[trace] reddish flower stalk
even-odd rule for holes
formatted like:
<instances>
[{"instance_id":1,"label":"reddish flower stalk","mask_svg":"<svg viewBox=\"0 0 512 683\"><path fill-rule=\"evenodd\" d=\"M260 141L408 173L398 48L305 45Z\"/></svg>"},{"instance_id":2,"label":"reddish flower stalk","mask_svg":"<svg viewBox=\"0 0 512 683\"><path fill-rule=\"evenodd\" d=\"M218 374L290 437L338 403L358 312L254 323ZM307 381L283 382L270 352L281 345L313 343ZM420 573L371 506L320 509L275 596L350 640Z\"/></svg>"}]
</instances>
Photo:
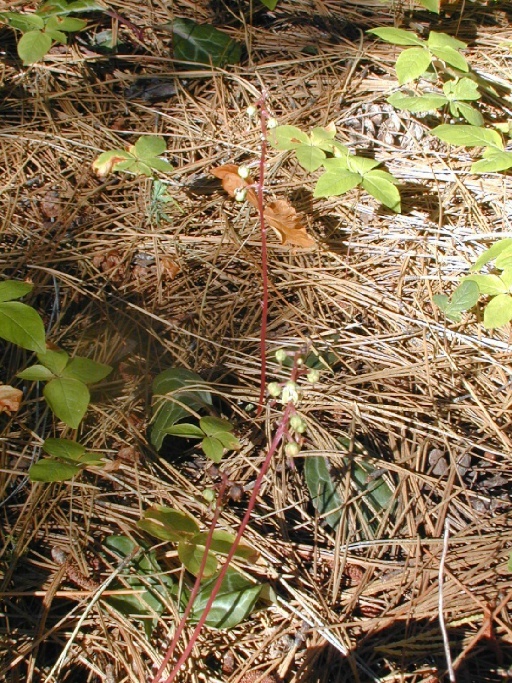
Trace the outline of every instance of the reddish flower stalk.
<instances>
[{"instance_id":1,"label":"reddish flower stalk","mask_svg":"<svg viewBox=\"0 0 512 683\"><path fill-rule=\"evenodd\" d=\"M212 589L210 597L185 649L178 660L170 675L164 683L172 683L180 669L191 653L195 643L206 621L208 614L219 591L223 580L228 570L231 561L237 549L255 506L257 497L259 493L263 479L270 465L272 458L288 428L289 419L295 409L294 404L291 402L286 405L277 429L262 466L255 481L254 487L244 516L232 546L220 571L215 584ZM175 636L173 643L166 654L164 661L152 683L156 683L160 681L162 671L172 655L176 638ZM192 595L187 608L189 613L192 603ZM182 633L185 616L180 623ZM211 534L214 527L212 521Z\"/></svg>"},{"instance_id":2,"label":"reddish flower stalk","mask_svg":"<svg viewBox=\"0 0 512 683\"><path fill-rule=\"evenodd\" d=\"M256 104L259 108L260 112L261 146L259 164L259 180L257 190L259 222L260 222L261 244L262 282L262 311L260 331L260 358L261 362L260 391L257 410L257 415L261 414L264 403L266 379L266 344L269 294L268 275L267 232L265 221L264 212L264 194L265 167L267 150L267 121L269 114L265 104L266 98L266 92L263 92L260 98Z\"/></svg>"},{"instance_id":3,"label":"reddish flower stalk","mask_svg":"<svg viewBox=\"0 0 512 683\"><path fill-rule=\"evenodd\" d=\"M194 602L200 589L206 564L214 533L219 518L222 511L227 481L227 477L223 474L220 488L218 492L215 510L208 532L205 542L204 552L196 578L195 583L191 592L186 608L174 635L170 645L159 669L152 680L152 683L158 683L166 666L173 654L180 637L186 625L188 617L193 607ZM196 641L191 641L192 645Z\"/></svg>"}]
</instances>

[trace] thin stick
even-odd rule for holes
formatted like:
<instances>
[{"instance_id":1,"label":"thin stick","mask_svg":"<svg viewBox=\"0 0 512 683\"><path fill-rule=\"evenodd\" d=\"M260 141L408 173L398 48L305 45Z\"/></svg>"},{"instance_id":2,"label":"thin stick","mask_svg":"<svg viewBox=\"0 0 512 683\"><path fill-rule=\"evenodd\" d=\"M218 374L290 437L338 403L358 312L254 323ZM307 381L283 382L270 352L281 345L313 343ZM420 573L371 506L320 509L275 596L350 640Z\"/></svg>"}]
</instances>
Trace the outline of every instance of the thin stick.
<instances>
[{"instance_id":1,"label":"thin stick","mask_svg":"<svg viewBox=\"0 0 512 683\"><path fill-rule=\"evenodd\" d=\"M445 561L447 556L450 527L450 522L448 516L445 520L442 555L441 556L439 568L439 597L438 606L440 627L441 629L445 654L449 676L451 683L455 683L456 681L455 673L453 668L448 635L444 618L444 598L443 591L444 571Z\"/></svg>"}]
</instances>

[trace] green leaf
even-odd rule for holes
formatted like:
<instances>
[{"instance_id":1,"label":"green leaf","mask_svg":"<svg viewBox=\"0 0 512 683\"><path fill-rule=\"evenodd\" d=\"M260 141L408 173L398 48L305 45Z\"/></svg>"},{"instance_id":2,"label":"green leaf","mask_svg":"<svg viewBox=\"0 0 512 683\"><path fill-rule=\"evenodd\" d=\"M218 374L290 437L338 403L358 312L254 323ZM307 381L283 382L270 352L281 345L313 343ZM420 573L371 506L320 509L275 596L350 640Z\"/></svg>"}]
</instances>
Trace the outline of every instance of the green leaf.
<instances>
[{"instance_id":1,"label":"green leaf","mask_svg":"<svg viewBox=\"0 0 512 683\"><path fill-rule=\"evenodd\" d=\"M185 438L204 438L204 432L197 426L193 424L187 423L180 423L170 427L165 430L166 434L180 437Z\"/></svg>"},{"instance_id":2,"label":"green leaf","mask_svg":"<svg viewBox=\"0 0 512 683\"><path fill-rule=\"evenodd\" d=\"M214 462L219 463L223 456L224 452L224 448L220 440L214 437L206 437L201 441L201 446L206 456Z\"/></svg>"},{"instance_id":3,"label":"green leaf","mask_svg":"<svg viewBox=\"0 0 512 683\"><path fill-rule=\"evenodd\" d=\"M110 596L105 600L120 613L143 622L146 635L149 638L153 629L157 623L157 618L147 618L161 615L167 608L168 598L177 596L177 587L170 576L164 573L157 561L155 552L147 551L138 555L132 562L132 567L135 574L128 574L123 577L123 582L116 582L113 588L125 588L128 584L134 593ZM136 544L130 539L124 536L110 536L105 541L105 545L116 555L120 558L130 557L136 548ZM188 598L188 592L184 587L181 592L182 601L186 602Z\"/></svg>"},{"instance_id":4,"label":"green leaf","mask_svg":"<svg viewBox=\"0 0 512 683\"><path fill-rule=\"evenodd\" d=\"M17 49L19 57L22 59L24 65L30 65L42 59L47 54L51 47L52 41L49 35L38 30L25 32L18 42Z\"/></svg>"},{"instance_id":5,"label":"green leaf","mask_svg":"<svg viewBox=\"0 0 512 683\"><path fill-rule=\"evenodd\" d=\"M206 626L218 629L227 629L235 627L247 617L253 610L262 590L262 586L253 583L231 568L228 570L206 619ZM212 591L216 578L214 577L202 585L193 606L190 617L192 623L196 623L201 618Z\"/></svg>"},{"instance_id":6,"label":"green leaf","mask_svg":"<svg viewBox=\"0 0 512 683\"><path fill-rule=\"evenodd\" d=\"M496 131L491 129L469 125L457 125L443 124L432 129L431 133L445 142L461 146L473 147L476 146L490 146L503 150L503 145L501 137Z\"/></svg>"},{"instance_id":7,"label":"green leaf","mask_svg":"<svg viewBox=\"0 0 512 683\"><path fill-rule=\"evenodd\" d=\"M101 4L92 0L76 0L73 2L69 2L67 10L70 13L76 13L96 11L104 11L104 6Z\"/></svg>"},{"instance_id":8,"label":"green leaf","mask_svg":"<svg viewBox=\"0 0 512 683\"><path fill-rule=\"evenodd\" d=\"M377 167L381 162L377 161L374 159L357 156L349 156L347 160L348 170L363 175L367 173Z\"/></svg>"},{"instance_id":9,"label":"green leaf","mask_svg":"<svg viewBox=\"0 0 512 683\"><path fill-rule=\"evenodd\" d=\"M113 369L111 366L97 362L85 357L78 356L71 359L71 360L62 372L62 376L75 379L86 384L92 384L101 381L111 373Z\"/></svg>"},{"instance_id":10,"label":"green leaf","mask_svg":"<svg viewBox=\"0 0 512 683\"><path fill-rule=\"evenodd\" d=\"M512 252L512 238L506 238L501 240L500 240L494 244L482 254L471 268L472 271L481 269L482 267L502 254Z\"/></svg>"},{"instance_id":11,"label":"green leaf","mask_svg":"<svg viewBox=\"0 0 512 683\"><path fill-rule=\"evenodd\" d=\"M484 327L488 329L492 329L500 327L508 323L512 318L512 297L508 294L500 294L489 301L484 311Z\"/></svg>"},{"instance_id":12,"label":"green leaf","mask_svg":"<svg viewBox=\"0 0 512 683\"><path fill-rule=\"evenodd\" d=\"M141 529L162 540L174 542L178 542L194 535L199 532L199 527L196 521L190 516L180 511L165 506L155 505L144 512L142 519L137 522L137 526Z\"/></svg>"},{"instance_id":13,"label":"green leaf","mask_svg":"<svg viewBox=\"0 0 512 683\"><path fill-rule=\"evenodd\" d=\"M260 0L261 3L266 7L271 10L273 10L276 8L278 1L279 0Z\"/></svg>"},{"instance_id":14,"label":"green leaf","mask_svg":"<svg viewBox=\"0 0 512 683\"><path fill-rule=\"evenodd\" d=\"M21 379L29 381L48 381L54 379L55 377L51 370L42 365L34 365L16 374L16 376Z\"/></svg>"},{"instance_id":15,"label":"green leaf","mask_svg":"<svg viewBox=\"0 0 512 683\"><path fill-rule=\"evenodd\" d=\"M28 473L31 481L50 482L60 482L70 480L80 472L82 468L80 466L68 463L63 463L51 458L45 458L34 464L30 468Z\"/></svg>"},{"instance_id":16,"label":"green leaf","mask_svg":"<svg viewBox=\"0 0 512 683\"><path fill-rule=\"evenodd\" d=\"M402 85L411 81L422 75L428 68L431 63L431 56L429 51L424 48L410 48L402 52L396 60L395 67L399 83Z\"/></svg>"},{"instance_id":17,"label":"green leaf","mask_svg":"<svg viewBox=\"0 0 512 683\"><path fill-rule=\"evenodd\" d=\"M484 123L484 119L480 112L471 105L467 103L463 102L451 102L450 107L453 116L462 116L470 125L475 126L482 126Z\"/></svg>"},{"instance_id":18,"label":"green leaf","mask_svg":"<svg viewBox=\"0 0 512 683\"><path fill-rule=\"evenodd\" d=\"M441 13L440 12L440 0L418 0L419 4L426 8L428 10L437 14Z\"/></svg>"},{"instance_id":19,"label":"green leaf","mask_svg":"<svg viewBox=\"0 0 512 683\"><path fill-rule=\"evenodd\" d=\"M321 176L317 182L313 195L315 198L324 197L329 197L341 195L360 184L362 180L360 174L341 169L335 173L329 171Z\"/></svg>"},{"instance_id":20,"label":"green leaf","mask_svg":"<svg viewBox=\"0 0 512 683\"><path fill-rule=\"evenodd\" d=\"M270 145L276 149L285 151L297 149L303 145L308 145L309 147L310 141L308 135L298 128L294 126L286 125L281 126L277 126L269 131L268 138Z\"/></svg>"},{"instance_id":21,"label":"green leaf","mask_svg":"<svg viewBox=\"0 0 512 683\"><path fill-rule=\"evenodd\" d=\"M211 541L211 551L226 555L230 552L235 540L235 535L229 532L222 530L214 530ZM235 551L235 556L251 562L256 562L260 554L249 546L240 542ZM200 532L193 537L190 542L199 545L205 546L209 532Z\"/></svg>"},{"instance_id":22,"label":"green leaf","mask_svg":"<svg viewBox=\"0 0 512 683\"><path fill-rule=\"evenodd\" d=\"M512 152L504 151L503 152L497 151L497 153L473 163L470 170L474 173L487 173L503 171L512 167Z\"/></svg>"},{"instance_id":23,"label":"green leaf","mask_svg":"<svg viewBox=\"0 0 512 683\"><path fill-rule=\"evenodd\" d=\"M399 191L388 177L384 176L391 176L385 172L379 171L372 171L364 176L362 182L363 188L385 206L398 213L401 211L401 199Z\"/></svg>"},{"instance_id":24,"label":"green leaf","mask_svg":"<svg viewBox=\"0 0 512 683\"><path fill-rule=\"evenodd\" d=\"M508 292L508 288L499 276L493 274L481 275L469 275L465 280L466 281L474 282L477 286L481 294L493 296Z\"/></svg>"},{"instance_id":25,"label":"green leaf","mask_svg":"<svg viewBox=\"0 0 512 683\"><path fill-rule=\"evenodd\" d=\"M206 435L211 436L218 436L219 433L226 432L233 432L234 426L227 420L211 416L205 416L200 419L200 426Z\"/></svg>"},{"instance_id":26,"label":"green leaf","mask_svg":"<svg viewBox=\"0 0 512 683\"><path fill-rule=\"evenodd\" d=\"M177 18L171 24L164 27L170 26L173 36L173 46L174 58L178 60L221 67L227 64L236 64L240 62L242 53L240 44L233 40L226 34L207 24L199 24L189 19Z\"/></svg>"},{"instance_id":27,"label":"green leaf","mask_svg":"<svg viewBox=\"0 0 512 683\"><path fill-rule=\"evenodd\" d=\"M443 61L447 64L461 71L465 72L469 72L469 66L465 58L456 50L450 47L437 47L435 48L431 47L431 52L439 59Z\"/></svg>"},{"instance_id":28,"label":"green leaf","mask_svg":"<svg viewBox=\"0 0 512 683\"><path fill-rule=\"evenodd\" d=\"M313 172L321 166L326 158L326 155L324 151L318 147L307 145L302 145L294 149L299 162L304 169L309 172Z\"/></svg>"},{"instance_id":29,"label":"green leaf","mask_svg":"<svg viewBox=\"0 0 512 683\"><path fill-rule=\"evenodd\" d=\"M188 540L181 540L178 545L178 557L188 571L196 577L199 573L200 566L204 555L205 548L201 545L197 545L192 539ZM204 578L207 579L214 575L218 568L218 562L214 554L209 551L203 573Z\"/></svg>"},{"instance_id":30,"label":"green leaf","mask_svg":"<svg viewBox=\"0 0 512 683\"><path fill-rule=\"evenodd\" d=\"M480 99L480 94L477 83L470 78L464 77L459 79L447 81L443 86L443 90L449 99L464 100L472 101Z\"/></svg>"},{"instance_id":31,"label":"green leaf","mask_svg":"<svg viewBox=\"0 0 512 683\"><path fill-rule=\"evenodd\" d=\"M168 161L158 158L155 157L146 159L146 163L150 166L151 169L161 172L166 173L173 171L173 166Z\"/></svg>"},{"instance_id":32,"label":"green leaf","mask_svg":"<svg viewBox=\"0 0 512 683\"><path fill-rule=\"evenodd\" d=\"M420 96L411 96L405 95L397 91L387 98L387 102L396 108L409 111L413 113L419 113L436 110L445 105L448 101L446 97L439 95L431 94L427 94Z\"/></svg>"},{"instance_id":33,"label":"green leaf","mask_svg":"<svg viewBox=\"0 0 512 683\"><path fill-rule=\"evenodd\" d=\"M366 32L377 36L386 42L396 45L406 46L419 45L425 45L424 41L419 38L415 33L403 29L386 27L377 28L369 30Z\"/></svg>"},{"instance_id":34,"label":"green leaf","mask_svg":"<svg viewBox=\"0 0 512 683\"><path fill-rule=\"evenodd\" d=\"M76 460L86 452L86 448L81 444L71 440L56 438L47 438L44 442L42 447L43 451L52 456L72 460Z\"/></svg>"},{"instance_id":35,"label":"green leaf","mask_svg":"<svg viewBox=\"0 0 512 683\"><path fill-rule=\"evenodd\" d=\"M134 151L137 156L142 159L153 157L157 157L166 152L167 146L165 140L159 136L148 135L139 137L134 146Z\"/></svg>"},{"instance_id":36,"label":"green leaf","mask_svg":"<svg viewBox=\"0 0 512 683\"><path fill-rule=\"evenodd\" d=\"M38 361L56 375L60 375L68 363L69 361L69 356L65 351L58 349L46 349L45 353L37 353Z\"/></svg>"},{"instance_id":37,"label":"green leaf","mask_svg":"<svg viewBox=\"0 0 512 683\"><path fill-rule=\"evenodd\" d=\"M0 15L0 22L6 22L12 27L21 31L24 33L36 29L44 29L44 21L37 13L27 14L15 12L2 12Z\"/></svg>"},{"instance_id":38,"label":"green leaf","mask_svg":"<svg viewBox=\"0 0 512 683\"><path fill-rule=\"evenodd\" d=\"M495 263L496 267L500 269L510 269L512 266L512 248L508 248L501 252L497 257ZM500 276L503 280L505 277L505 271Z\"/></svg>"},{"instance_id":39,"label":"green leaf","mask_svg":"<svg viewBox=\"0 0 512 683\"><path fill-rule=\"evenodd\" d=\"M454 50L465 49L467 46L467 44L460 40L448 34L434 31L431 31L428 38L427 43L430 48L446 48L448 47Z\"/></svg>"},{"instance_id":40,"label":"green leaf","mask_svg":"<svg viewBox=\"0 0 512 683\"><path fill-rule=\"evenodd\" d=\"M8 280L4 281L0 282L0 302L5 302L21 298L31 291L34 286L30 283L20 281Z\"/></svg>"},{"instance_id":41,"label":"green leaf","mask_svg":"<svg viewBox=\"0 0 512 683\"><path fill-rule=\"evenodd\" d=\"M330 151L332 147L332 143L336 134L336 128L334 124L331 124L327 127L316 127L311 131L310 136L310 140L312 145L320 148L326 151Z\"/></svg>"},{"instance_id":42,"label":"green leaf","mask_svg":"<svg viewBox=\"0 0 512 683\"><path fill-rule=\"evenodd\" d=\"M58 378L48 382L44 388L43 393L45 398L53 413L62 421L73 429L77 429L87 410L90 400L90 394L85 384L78 380L70 378Z\"/></svg>"},{"instance_id":43,"label":"green leaf","mask_svg":"<svg viewBox=\"0 0 512 683\"><path fill-rule=\"evenodd\" d=\"M477 283L471 281L466 277L454 291L452 295L450 307L451 311L462 312L471 309L477 302L481 291Z\"/></svg>"},{"instance_id":44,"label":"green leaf","mask_svg":"<svg viewBox=\"0 0 512 683\"><path fill-rule=\"evenodd\" d=\"M45 339L45 332L43 323L37 312L31 307L20 302L12 301L0 303L0 337L25 349L37 352L44 352L46 348Z\"/></svg>"},{"instance_id":45,"label":"green leaf","mask_svg":"<svg viewBox=\"0 0 512 683\"><path fill-rule=\"evenodd\" d=\"M433 300L436 305L441 311L446 312L447 309L449 305L449 298L447 295L443 294L436 294L433 296Z\"/></svg>"},{"instance_id":46,"label":"green leaf","mask_svg":"<svg viewBox=\"0 0 512 683\"><path fill-rule=\"evenodd\" d=\"M53 16L48 19L45 29L47 33L51 31L68 32L75 32L80 31L87 26L87 21L81 19L64 16Z\"/></svg>"},{"instance_id":47,"label":"green leaf","mask_svg":"<svg viewBox=\"0 0 512 683\"><path fill-rule=\"evenodd\" d=\"M219 432L215 438L220 442L224 449L229 450L238 450L242 447L239 441L233 434L226 432Z\"/></svg>"},{"instance_id":48,"label":"green leaf","mask_svg":"<svg viewBox=\"0 0 512 683\"><path fill-rule=\"evenodd\" d=\"M192 411L198 411L213 404L210 392L206 390L204 380L197 374L184 368L171 368L158 375L153 382L153 393L156 400L153 410L155 418L151 432L151 442L158 451L161 447L167 430L183 418L190 414L187 407ZM180 401L183 406L175 402Z\"/></svg>"},{"instance_id":49,"label":"green leaf","mask_svg":"<svg viewBox=\"0 0 512 683\"><path fill-rule=\"evenodd\" d=\"M304 475L313 505L317 511L325 520L331 528L336 529L341 519L342 513L341 509L342 505L342 500L338 492L337 486L332 479L329 472L327 459L322 456L310 456L304 459Z\"/></svg>"}]
</instances>

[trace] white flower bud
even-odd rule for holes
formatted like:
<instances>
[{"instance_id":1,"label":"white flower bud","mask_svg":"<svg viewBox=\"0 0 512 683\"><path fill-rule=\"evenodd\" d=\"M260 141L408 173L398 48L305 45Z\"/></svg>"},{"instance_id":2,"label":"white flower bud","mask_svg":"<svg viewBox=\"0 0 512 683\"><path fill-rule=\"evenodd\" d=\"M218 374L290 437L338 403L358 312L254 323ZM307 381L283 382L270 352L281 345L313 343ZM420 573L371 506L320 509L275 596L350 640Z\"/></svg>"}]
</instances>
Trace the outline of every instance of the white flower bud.
<instances>
[{"instance_id":1,"label":"white flower bud","mask_svg":"<svg viewBox=\"0 0 512 683\"><path fill-rule=\"evenodd\" d=\"M281 388L280 384L276 382L272 382L268 384L267 389L269 395L275 398L279 397L281 394L282 389Z\"/></svg>"},{"instance_id":2,"label":"white flower bud","mask_svg":"<svg viewBox=\"0 0 512 683\"><path fill-rule=\"evenodd\" d=\"M284 363L288 356L288 355L284 349L278 349L276 352L275 357L277 362L281 364Z\"/></svg>"},{"instance_id":3,"label":"white flower bud","mask_svg":"<svg viewBox=\"0 0 512 683\"><path fill-rule=\"evenodd\" d=\"M303 419L299 415L295 414L291 416L289 424L291 430L300 434L305 433L307 426Z\"/></svg>"},{"instance_id":4,"label":"white flower bud","mask_svg":"<svg viewBox=\"0 0 512 683\"><path fill-rule=\"evenodd\" d=\"M313 369L311 369L307 374L307 378L308 382L313 383L314 383L318 382L320 378L320 374L319 370Z\"/></svg>"},{"instance_id":5,"label":"white flower bud","mask_svg":"<svg viewBox=\"0 0 512 683\"><path fill-rule=\"evenodd\" d=\"M238 174L242 179L246 179L250 176L250 171L248 167L244 165L243 165L239 167L238 168Z\"/></svg>"},{"instance_id":6,"label":"white flower bud","mask_svg":"<svg viewBox=\"0 0 512 683\"><path fill-rule=\"evenodd\" d=\"M253 118L256 115L257 111L257 110L256 106L252 105L249 105L246 110L246 113L249 118Z\"/></svg>"},{"instance_id":7,"label":"white flower bud","mask_svg":"<svg viewBox=\"0 0 512 683\"><path fill-rule=\"evenodd\" d=\"M267 128L269 129L273 129L277 127L278 126L278 122L274 117L270 117L267 121Z\"/></svg>"},{"instance_id":8,"label":"white flower bud","mask_svg":"<svg viewBox=\"0 0 512 683\"><path fill-rule=\"evenodd\" d=\"M234 197L235 201L240 202L244 201L246 197L247 191L248 190L244 187L240 187L242 188L236 188L234 191Z\"/></svg>"},{"instance_id":9,"label":"white flower bud","mask_svg":"<svg viewBox=\"0 0 512 683\"><path fill-rule=\"evenodd\" d=\"M295 442L290 442L285 445L285 453L287 457L293 457L297 456L300 452L300 445Z\"/></svg>"}]
</instances>

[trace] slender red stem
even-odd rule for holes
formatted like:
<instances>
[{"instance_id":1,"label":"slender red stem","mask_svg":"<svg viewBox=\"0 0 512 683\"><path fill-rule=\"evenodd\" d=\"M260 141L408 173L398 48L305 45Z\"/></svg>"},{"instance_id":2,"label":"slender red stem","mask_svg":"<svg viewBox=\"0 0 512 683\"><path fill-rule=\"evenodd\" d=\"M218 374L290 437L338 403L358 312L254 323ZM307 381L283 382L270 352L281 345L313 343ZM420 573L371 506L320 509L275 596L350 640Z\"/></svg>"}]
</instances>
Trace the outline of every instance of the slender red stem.
<instances>
[{"instance_id":1,"label":"slender red stem","mask_svg":"<svg viewBox=\"0 0 512 683\"><path fill-rule=\"evenodd\" d=\"M262 481L270 465L272 458L288 428L289 419L294 410L294 404L290 402L285 408L279 424L264 461L255 482L251 497L237 534L213 587L210 597L186 647L165 683L172 683L183 663L187 660L206 621L208 614L219 591L223 580L228 570L231 561L237 549L255 506L257 497L259 493ZM152 683L159 683L162 667L168 662L172 653L168 652L157 676L153 679Z\"/></svg>"},{"instance_id":2,"label":"slender red stem","mask_svg":"<svg viewBox=\"0 0 512 683\"><path fill-rule=\"evenodd\" d=\"M186 625L188 617L193 607L195 600L200 589L209 552L218 520L222 511L227 479L224 474L218 494L214 513L205 542L204 552L196 578L195 583L192 590L185 610L176 630L170 645L159 669L152 680L152 683L158 683L166 666L174 652L180 637Z\"/></svg>"},{"instance_id":3,"label":"slender red stem","mask_svg":"<svg viewBox=\"0 0 512 683\"><path fill-rule=\"evenodd\" d=\"M266 93L263 92L260 99L257 103L260 111L261 147L260 151L259 168L259 179L257 191L258 203L258 209L261 237L262 288L262 310L260 330L260 358L261 362L260 391L257 410L257 415L260 415L263 409L264 403L266 379L266 344L268 313L269 294L268 271L267 232L264 214L264 192L265 168L267 149L267 119L269 115L265 105Z\"/></svg>"}]
</instances>

